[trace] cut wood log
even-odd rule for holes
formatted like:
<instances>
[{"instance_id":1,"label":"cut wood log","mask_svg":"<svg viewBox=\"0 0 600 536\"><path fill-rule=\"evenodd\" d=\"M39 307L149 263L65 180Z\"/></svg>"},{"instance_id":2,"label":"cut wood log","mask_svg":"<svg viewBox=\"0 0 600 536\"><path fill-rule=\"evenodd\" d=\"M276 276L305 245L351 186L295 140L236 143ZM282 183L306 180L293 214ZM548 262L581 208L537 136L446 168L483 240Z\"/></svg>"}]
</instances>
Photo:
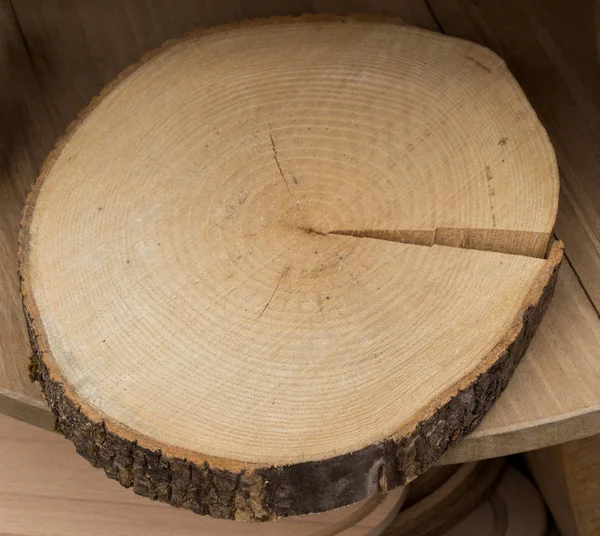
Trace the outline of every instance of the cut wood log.
<instances>
[{"instance_id":1,"label":"cut wood log","mask_svg":"<svg viewBox=\"0 0 600 536\"><path fill-rule=\"evenodd\" d=\"M80 117L47 161L25 209L20 252L23 299L35 354L33 366L60 429L89 461L137 493L215 517L258 521L329 510L405 484L431 466L452 444L476 426L507 383L531 339L551 296L563 250L559 243L548 246L559 196L556 163L546 134L501 59L479 46L409 27L365 18L306 17L273 19L217 28L168 44L119 77Z\"/></svg>"}]
</instances>

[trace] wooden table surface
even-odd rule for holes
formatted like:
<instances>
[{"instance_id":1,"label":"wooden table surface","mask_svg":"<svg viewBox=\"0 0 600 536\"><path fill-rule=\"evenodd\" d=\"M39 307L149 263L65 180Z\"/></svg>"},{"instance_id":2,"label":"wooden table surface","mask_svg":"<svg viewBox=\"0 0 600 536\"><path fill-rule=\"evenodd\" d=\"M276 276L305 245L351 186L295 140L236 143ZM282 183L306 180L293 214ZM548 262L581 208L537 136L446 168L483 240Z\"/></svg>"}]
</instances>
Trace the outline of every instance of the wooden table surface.
<instances>
[{"instance_id":1,"label":"wooden table surface","mask_svg":"<svg viewBox=\"0 0 600 536\"><path fill-rule=\"evenodd\" d=\"M37 0L0 0L0 68L4 79L11 82L0 86L0 113L3 117L0 145L0 412L47 429L53 426L37 385L30 384L26 370L30 352L20 303L16 270L17 231L24 198L39 167L58 135L81 108L124 67L138 59L142 53L194 27L220 23L237 18L286 13L367 11L398 15L415 25L480 42L505 58L546 127L555 146L561 171L561 198L555 233L566 245L566 256L551 306L510 385L478 429L445 455L442 464L498 456L547 446L600 433L600 173L600 71L596 49L593 0L574 3L548 0L439 0L418 0L368 2L300 1L290 3L262 0L246 5L240 1L211 2L157 0L133 4L105 0L45 2Z\"/></svg>"}]
</instances>

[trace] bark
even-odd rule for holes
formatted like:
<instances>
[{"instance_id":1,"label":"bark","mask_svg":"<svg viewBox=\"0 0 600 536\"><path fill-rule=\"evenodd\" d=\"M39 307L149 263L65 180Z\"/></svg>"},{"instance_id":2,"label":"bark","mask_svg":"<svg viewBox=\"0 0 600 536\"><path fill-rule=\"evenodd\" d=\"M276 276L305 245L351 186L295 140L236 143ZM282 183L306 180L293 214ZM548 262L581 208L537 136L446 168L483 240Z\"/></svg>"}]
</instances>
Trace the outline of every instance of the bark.
<instances>
[{"instance_id":1,"label":"bark","mask_svg":"<svg viewBox=\"0 0 600 536\"><path fill-rule=\"evenodd\" d=\"M64 386L52 378L39 347L33 319L25 306L25 310L33 351L30 370L33 378L41 383L48 403L56 419L56 429L75 444L77 451L95 467L102 468L108 476L140 495L217 518L245 521L264 521L280 517L321 512L347 505L407 483L432 466L450 446L476 427L504 389L527 348L552 296L562 255L559 244L548 261L550 268L539 299L524 309L520 330L493 365L416 427L407 437L392 438L356 451L327 459L277 467L268 467L237 473L211 466L207 463L199 465L184 459L166 456L160 450L152 451L109 431L105 423L91 420L65 393Z\"/></svg>"}]
</instances>

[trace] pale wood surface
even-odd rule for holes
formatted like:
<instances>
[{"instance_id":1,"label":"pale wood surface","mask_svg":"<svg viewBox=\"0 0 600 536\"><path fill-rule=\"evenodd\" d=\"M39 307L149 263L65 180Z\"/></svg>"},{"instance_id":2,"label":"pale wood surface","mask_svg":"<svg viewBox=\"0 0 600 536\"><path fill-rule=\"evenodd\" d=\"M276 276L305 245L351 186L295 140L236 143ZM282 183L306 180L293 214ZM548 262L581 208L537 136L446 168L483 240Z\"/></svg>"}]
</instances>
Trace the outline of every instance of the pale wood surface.
<instances>
[{"instance_id":1,"label":"pale wood surface","mask_svg":"<svg viewBox=\"0 0 600 536\"><path fill-rule=\"evenodd\" d=\"M599 330L597 315L586 299L577 279L583 284L597 311L600 300L600 181L600 154L597 141L600 137L600 66L594 52L593 1L572 2L525 0L512 0L505 2L457 0L432 0L430 3L444 32L485 44L504 57L545 125L554 144L561 171L561 194L556 233L566 244L566 254L575 273L570 270L567 301L573 300L571 309L582 315L582 322L559 328L566 316L547 329L548 318L543 324L528 356L535 355L535 349L543 347L545 355L534 359L539 372L527 375L528 382L517 383L525 374L516 376L497 408L472 436L476 444L490 422L497 418L495 447L484 441L470 451L470 455L490 454L503 446L513 452L587 436L598 432L598 404L597 365L600 360L598 341L587 338L585 329ZM516 412L516 421L501 423L500 410L504 401ZM567 362L573 359L577 378L569 375L561 364L568 355ZM567 334L572 328L581 329L578 342ZM580 384L588 394L581 397ZM448 456L449 462L464 458ZM531 409L533 419L524 418ZM556 354L556 361L545 358ZM563 279L568 270L563 266ZM558 285L557 294L565 287ZM556 301L550 311L556 311ZM527 367L528 357L522 365ZM526 385L538 387L526 389Z\"/></svg>"},{"instance_id":2,"label":"pale wood surface","mask_svg":"<svg viewBox=\"0 0 600 536\"><path fill-rule=\"evenodd\" d=\"M600 360L598 356L600 345L600 321L593 307L585 295L570 265L563 262L555 292L555 296L527 352L504 393L478 428L445 455L441 462L454 463L526 451L598 433L600 429Z\"/></svg>"},{"instance_id":3,"label":"pale wood surface","mask_svg":"<svg viewBox=\"0 0 600 536\"><path fill-rule=\"evenodd\" d=\"M595 536L600 534L600 436L598 435L528 453L527 462L563 535L564 536Z\"/></svg>"},{"instance_id":4,"label":"pale wood surface","mask_svg":"<svg viewBox=\"0 0 600 536\"><path fill-rule=\"evenodd\" d=\"M175 2L159 0L130 2L95 0L83 3L76 0L41 2L37 0L1 0L0 23L2 27L2 77L12 82L1 87L3 122L0 134L2 158L2 208L1 237L3 254L0 263L2 301L0 308L3 320L0 326L0 411L51 430L53 421L37 385L31 384L27 370L30 353L16 279L16 240L24 198L38 172L39 167L56 138L95 95L121 71L167 39L177 37L193 29L248 18L278 14L301 14L305 12L369 12L401 17L421 27L435 29L435 23L427 6L422 0L381 0L375 5L368 0L345 2L330 0L283 2L268 0L246 2L238 0L212 1L179 0ZM11 4L17 14L26 42L21 40ZM20 132L21 126L26 128L24 140ZM35 66L35 76L31 67L30 58ZM16 133L19 143L15 145Z\"/></svg>"},{"instance_id":5,"label":"pale wood surface","mask_svg":"<svg viewBox=\"0 0 600 536\"><path fill-rule=\"evenodd\" d=\"M503 62L484 48L407 26L366 20L308 16L247 23L200 33L166 47L103 93L48 160L25 212L21 254L22 289L43 382L64 432L94 464L109 446L89 433L90 425L68 414L70 401L81 415L135 446L121 447L126 458L138 449L160 450L163 456L251 478L252 508L220 506L207 491L194 497L215 517L251 516L262 519L331 509L412 480L482 416L507 383L541 317L561 256L556 247L543 259L557 204L557 171L553 152L542 128ZM418 245L345 235L338 229L428 232L444 240ZM133 463L134 490L143 494L163 481ZM343 470L344 493L318 477L332 464ZM393 465L376 450L388 439L398 444ZM414 455L402 450L416 434L424 437ZM170 486L186 485L180 476L167 477ZM217 501L231 490L216 486ZM369 475L385 462L383 477ZM295 493L293 508L284 494Z\"/></svg>"},{"instance_id":6,"label":"pale wood surface","mask_svg":"<svg viewBox=\"0 0 600 536\"><path fill-rule=\"evenodd\" d=\"M86 3L62 2L37 2L33 0L14 0L42 83L58 115L57 124L64 126L98 91L124 67L166 37L173 37L198 25L225 22L230 17L246 15L236 2L231 2L217 15L209 15L212 3L182 2L177 9L159 8L157 2L134 5L111 2L111 21L101 22L108 16L105 2ZM585 15L590 9L579 4L557 2L536 4L536 27L544 23L548 53L524 26L532 22L532 10L515 13L515 2L507 2L510 16L486 18L493 6L487 1L476 9L447 1L450 6L445 22L445 30L473 39L478 39L505 55L510 54L510 65L520 82L526 81L525 90L537 109L549 110L542 116L543 123L554 123L556 132L583 132L579 138L552 134L561 159L568 159L567 173L583 182L598 175L598 167L594 160L594 146L585 140L594 139L587 120L597 116L597 107L589 104L598 93L588 83L597 84L598 77L593 68L593 47L589 46L593 18ZM476 432L461 442L447 459L472 459L555 443L574 434L578 437L600 432L600 425L595 415L600 400L592 400L598 375L589 373L596 346L587 346L582 350L573 342L567 345L554 344L566 330L557 329L546 320L541 327L532 347L542 346L535 342L542 337L549 342L543 345L545 354L529 352L512 381L530 387L519 392L511 386ZM564 267L557 291L564 287L565 271L570 272L572 297L567 296L574 315L570 333L584 335L599 329L581 287L568 268ZM424 27L435 28L435 24L423 2L381 4L381 12L396 14ZM577 385L580 379L588 388L582 406L573 408L571 396L575 390L562 387L562 374L545 375L538 363L552 362L557 371L565 354L572 365L569 385ZM592 276L600 271L593 255L586 257L586 237L595 228L587 226L589 231L568 233L567 249L584 252L577 259L584 271ZM36 397L41 396L29 383L26 371L28 347L17 355L15 362L17 392L29 391ZM569 201L562 200L558 218L565 222L562 236L577 225L582 212L571 208ZM532 49L526 60L520 60L520 51L511 52L511 48L525 41ZM12 395L8 402L25 419L31 418L28 404L15 404ZM44 405L35 421L50 428L52 420ZM573 105L573 86L581 88L587 97ZM325 11L336 11L340 5L323 2L318 7ZM368 8L354 2L350 8L345 2L343 9L363 12ZM544 92L546 76L557 83L555 90ZM544 77L534 67L545 60ZM433 5L442 20L445 6ZM263 11L255 15L270 13L267 3L261 3ZM526 440L514 446L522 430ZM566 47L578 47L576 58ZM576 378L581 355L583 372ZM1 411L15 412L2 402ZM64 31L70 24L82 31ZM546 395L541 404L537 395L539 390ZM570 103L569 112L562 112L565 102ZM504 25L514 28L509 38ZM309 11L310 7L300 6L299 11ZM552 304L549 314L558 314ZM578 332L579 326L587 326L586 331ZM378 8L368 1L370 11ZM530 367L529 374L520 369ZM190 17L190 9L198 10Z\"/></svg>"},{"instance_id":7,"label":"pale wood surface","mask_svg":"<svg viewBox=\"0 0 600 536\"><path fill-rule=\"evenodd\" d=\"M159 46L166 40L179 37L195 28L207 27L244 19L277 15L300 15L306 13L368 13L400 17L420 27L435 30L436 25L424 0L354 0L350 2L337 0L295 0L291 1L269 0L219 0L138 0L134 2L123 2L119 0L55 0L48 2L37 0L12 0L45 93L52 104L63 127L67 126L81 109L124 69L141 58L144 53Z\"/></svg>"},{"instance_id":8,"label":"pale wood surface","mask_svg":"<svg viewBox=\"0 0 600 536\"><path fill-rule=\"evenodd\" d=\"M432 402L479 367L520 315L528 293L547 263L542 259L458 248L397 244L385 240L338 236L334 229L432 230L497 229L498 248L539 256L546 251L557 199L555 159L542 131L499 59L462 41L448 40L404 26L356 21L308 20L233 28L183 41L147 62L109 94L68 139L44 176L31 221L24 279L37 311L56 370L82 406L136 435L185 451L188 459L200 454L258 464L291 464L359 450L401 430L406 436ZM545 241L528 242L531 234L546 236ZM409 209L399 210L405 197L412 199ZM436 188L418 186L431 179Z\"/></svg>"},{"instance_id":9,"label":"pale wood surface","mask_svg":"<svg viewBox=\"0 0 600 536\"><path fill-rule=\"evenodd\" d=\"M431 0L430 4L444 32L484 44L505 58L548 131L556 151L561 172L561 190L560 209L556 226L557 236L567 244L567 255L597 309L600 308L600 182L600 146L597 142L600 138L600 66L596 60L594 50L594 0L574 2L535 0L511 0L502 2L466 0Z\"/></svg>"},{"instance_id":10,"label":"pale wood surface","mask_svg":"<svg viewBox=\"0 0 600 536\"><path fill-rule=\"evenodd\" d=\"M77 455L72 445L60 435L33 427L4 416L0 417L0 534L14 536L45 536L51 535L72 536L104 536L108 535L133 536L163 536L168 533L177 536L303 536L333 536L339 533L342 521L358 511L364 503L322 514L259 525L211 519L142 498L112 482ZM379 503L372 512L344 531L343 536L374 536L402 496L402 490L395 490Z\"/></svg>"},{"instance_id":11,"label":"pale wood surface","mask_svg":"<svg viewBox=\"0 0 600 536\"><path fill-rule=\"evenodd\" d=\"M477 429L455 446L440 461L449 464L510 454L544 447L576 438L586 437L600 432L600 400L598 396L600 389L600 376L596 348L600 348L600 322L569 265L565 263L562 267L554 298L529 349L514 375L507 389ZM48 409L44 407L44 423L48 430L52 428L53 419ZM564 308L570 312L566 317L561 314Z\"/></svg>"}]
</instances>

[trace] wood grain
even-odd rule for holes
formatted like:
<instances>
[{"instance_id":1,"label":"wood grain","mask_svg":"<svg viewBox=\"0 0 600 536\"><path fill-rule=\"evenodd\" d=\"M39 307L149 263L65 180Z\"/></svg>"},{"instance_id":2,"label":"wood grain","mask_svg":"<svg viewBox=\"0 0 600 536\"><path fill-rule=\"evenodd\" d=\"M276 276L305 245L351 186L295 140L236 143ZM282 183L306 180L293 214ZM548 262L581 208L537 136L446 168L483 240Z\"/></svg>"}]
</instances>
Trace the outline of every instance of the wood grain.
<instances>
[{"instance_id":1,"label":"wood grain","mask_svg":"<svg viewBox=\"0 0 600 536\"><path fill-rule=\"evenodd\" d=\"M506 390L476 430L452 447L440 461L445 464L460 463L532 450L600 433L600 398L600 371L597 365L596 350L600 345L600 321L570 266L566 262L562 267L555 291L555 296L529 348ZM44 428L53 429L54 418L45 404L41 410ZM30 419L31 409L22 420ZM568 316L561 315L566 309Z\"/></svg>"},{"instance_id":2,"label":"wood grain","mask_svg":"<svg viewBox=\"0 0 600 536\"><path fill-rule=\"evenodd\" d=\"M406 483L432 464L451 443L470 431L504 388L528 344L551 296L561 252L557 246L543 259L556 208L556 164L545 134L502 62L482 48L386 21L306 16L223 27L178 41L130 71L94 102L48 160L25 211L21 255L22 289L40 378L61 430L87 459L136 492L218 517L260 519L324 511ZM386 240L341 236L332 229L448 229L489 229L484 244L544 246L540 251L525 248L528 257L468 249L479 235L448 247L399 244ZM399 211L402 195L413 200L411 210ZM546 241L528 239L545 232Z\"/></svg>"},{"instance_id":3,"label":"wood grain","mask_svg":"<svg viewBox=\"0 0 600 536\"><path fill-rule=\"evenodd\" d=\"M54 0L50 2L35 0L12 0L45 93L52 104L64 128L73 120L78 112L125 68L141 59L144 53L158 47L167 40L180 37L193 29L213 26L239 20L278 15L300 15L304 13L335 13L341 15L360 12L399 17L417 26L435 30L436 25L424 0L381 0L374 2L367 0L342 1L338 0L254 0L250 2L242 0L223 0L216 2L209 0L136 0L124 2L117 0Z\"/></svg>"},{"instance_id":4,"label":"wood grain","mask_svg":"<svg viewBox=\"0 0 600 536\"><path fill-rule=\"evenodd\" d=\"M0 314L2 329L0 340L0 412L51 429L54 423L38 387L30 382L26 366L31 352L18 295L18 282L16 278L16 239L25 197L38 172L40 166L58 136L92 98L122 70L167 39L178 37L193 29L252 17L310 12L370 12L401 17L423 27L435 29L435 24L424 0L382 1L374 5L367 1L340 2L336 0L295 1L285 2L265 0L250 3L239 0L228 0L221 2L186 0L171 1L157 0L136 0L124 3L118 0L94 0L83 3L76 0L41 2L34 0L2 0L0 7L0 23L2 31L1 66L3 79L11 81L0 89L0 103L3 121L0 131L0 173L1 177L0 224Z\"/></svg>"},{"instance_id":5,"label":"wood grain","mask_svg":"<svg viewBox=\"0 0 600 536\"><path fill-rule=\"evenodd\" d=\"M567 254L597 310L600 309L600 207L600 146L597 142L600 138L600 69L594 53L594 0L573 2L526 0L511 0L500 3L489 0L431 0L430 4L444 32L484 44L505 58L546 128L555 147L561 171L561 190L560 209L556 225L556 233L567 245Z\"/></svg>"},{"instance_id":6,"label":"wood grain","mask_svg":"<svg viewBox=\"0 0 600 536\"><path fill-rule=\"evenodd\" d=\"M600 346L600 321L569 264L563 263L554 298L529 349L503 395L478 428L463 441L447 453L441 462L454 463L532 450L595 434L600 430L600 362L597 357Z\"/></svg>"},{"instance_id":7,"label":"wood grain","mask_svg":"<svg viewBox=\"0 0 600 536\"><path fill-rule=\"evenodd\" d=\"M238 2L221 2L218 10L212 2L180 2L177 9L171 10L167 2L85 2L35 2L31 0L14 0L15 6L44 89L56 112L58 126L67 124L80 108L123 68L167 37L175 37L195 26L201 26L248 16L269 14L269 9L293 10L293 7L254 2L251 7ZM544 321L534 342L532 351L528 352L510 387L476 432L454 447L444 459L448 462L475 459L554 444L568 437L579 437L600 432L596 411L600 401L594 400L593 393L598 391L598 375L590 369L595 341L588 346L577 341L587 341L599 327L582 289L569 267L563 267L563 277L558 281L557 295L562 303L568 304L572 321L561 328L557 305L551 305L549 314L556 318L555 322ZM4 368L16 371L8 398L0 396L1 410L49 428L53 427L53 418L45 405L30 400L41 400L41 395L29 382L26 367L30 347L22 341L22 331L16 330L9 333L21 333L21 350L5 361ZM571 46L578 54L577 60L569 63L571 70L584 66L589 73L590 48L585 33L584 9L571 10L563 3L560 17L551 17L561 7L555 3L540 11L546 26L553 19L552 40L558 47ZM368 4L324 2L298 6L299 11L323 10L373 11L400 16L415 24L432 29L437 28L426 6L421 1ZM489 24L467 26L473 20L456 11L455 15L472 38L487 42L481 31L493 31ZM569 377L568 385L585 384L584 396L571 397L573 390L562 387L563 372ZM568 222L578 217L564 201L560 206L559 217ZM2 33L18 43L18 35L11 12L6 10L13 29ZM16 230L20 201L14 205L12 225ZM27 66L26 51L21 49L18 63L19 67ZM19 305L15 302L9 310L21 323ZM544 374L543 364L551 364L552 374ZM585 90L594 77L589 76L581 84ZM572 366L561 368L564 355ZM569 33L560 34L564 20ZM36 172L32 172L24 182L29 184ZM553 92L548 97L560 99L560 93ZM568 343L553 344L566 336ZM590 152L585 142L580 150ZM586 71L577 71L580 79ZM540 388L523 388L538 384ZM580 24L574 27L574 17ZM561 77L560 71L551 76ZM531 12L522 14L527 19Z\"/></svg>"}]
</instances>

